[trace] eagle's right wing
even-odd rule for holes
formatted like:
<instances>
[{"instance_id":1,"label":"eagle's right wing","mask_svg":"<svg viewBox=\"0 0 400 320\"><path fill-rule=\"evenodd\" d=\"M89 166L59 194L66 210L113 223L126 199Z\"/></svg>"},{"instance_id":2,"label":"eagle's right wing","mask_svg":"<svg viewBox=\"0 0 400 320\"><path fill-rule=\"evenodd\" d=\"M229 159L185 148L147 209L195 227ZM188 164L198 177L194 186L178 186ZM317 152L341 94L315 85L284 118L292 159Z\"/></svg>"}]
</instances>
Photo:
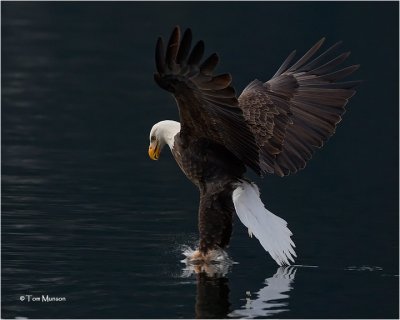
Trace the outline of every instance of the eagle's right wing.
<instances>
[{"instance_id":1,"label":"eagle's right wing","mask_svg":"<svg viewBox=\"0 0 400 320\"><path fill-rule=\"evenodd\" d=\"M355 65L338 70L335 68L349 56L350 52L343 53L331 60L324 63L323 61L341 42L334 45L317 57L310 61L324 42L324 38L318 42L301 58L295 63L290 66L291 61L294 57L295 51L291 53L273 77L265 83L255 80L246 87L238 99L245 118L260 148L260 167L265 171L282 176L297 172L305 167L306 163L312 156L316 148L320 148L333 134L345 111L345 106L350 98L356 93L354 89L360 81L338 82L343 78L357 70L359 66Z\"/></svg>"},{"instance_id":2,"label":"eagle's right wing","mask_svg":"<svg viewBox=\"0 0 400 320\"><path fill-rule=\"evenodd\" d=\"M181 128L180 136L184 142L186 138L204 138L224 146L240 160L260 175L261 171L259 163L259 150L253 134L250 130L243 116L243 111L238 105L235 91L231 84L231 74L214 75L214 70L219 60L217 55L213 54L202 62L204 47L204 41L200 41L191 49L192 35L190 29L186 29L181 40L179 26L173 30L165 51L162 38L159 38L156 47L156 64L157 70L154 77L159 86L171 92L178 103Z\"/></svg>"}]
</instances>

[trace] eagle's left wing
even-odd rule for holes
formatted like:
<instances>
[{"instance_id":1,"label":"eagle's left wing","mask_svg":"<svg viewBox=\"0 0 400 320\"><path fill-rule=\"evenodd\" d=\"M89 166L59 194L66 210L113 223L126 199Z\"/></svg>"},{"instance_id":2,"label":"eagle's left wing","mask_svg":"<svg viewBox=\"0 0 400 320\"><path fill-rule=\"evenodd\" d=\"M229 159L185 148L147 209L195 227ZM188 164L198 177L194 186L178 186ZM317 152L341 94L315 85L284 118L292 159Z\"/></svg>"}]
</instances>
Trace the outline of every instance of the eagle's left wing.
<instances>
[{"instance_id":1,"label":"eagle's left wing","mask_svg":"<svg viewBox=\"0 0 400 320\"><path fill-rule=\"evenodd\" d=\"M343 82L342 79L348 76L358 69L359 65L352 65L338 70L339 65L346 60L350 52L343 53L333 58L328 59L341 42L337 43L315 58L315 54L326 39L322 38L295 63L291 64L295 51L291 53L271 79L264 83L258 80L251 82L244 90L238 99L244 115L260 149L260 165L263 171L283 176L295 173L304 168L317 148L321 148L324 144L334 133L345 112L345 107L349 100L355 93L355 89L361 81L351 81Z\"/></svg>"},{"instance_id":2,"label":"eagle's left wing","mask_svg":"<svg viewBox=\"0 0 400 320\"><path fill-rule=\"evenodd\" d=\"M179 27L175 27L165 50L162 38L158 39L156 47L156 71L154 78L158 85L173 94L178 104L181 127L180 137L183 141L189 136L209 139L224 146L248 166L260 175L262 170L259 163L259 150L253 134L250 130L243 116L243 111L238 105L235 91L231 84L231 74L214 75L213 72L219 60L218 56L214 53L201 63L204 51L204 44L201 40L191 49L192 34L190 29L186 29L181 40Z\"/></svg>"}]
</instances>

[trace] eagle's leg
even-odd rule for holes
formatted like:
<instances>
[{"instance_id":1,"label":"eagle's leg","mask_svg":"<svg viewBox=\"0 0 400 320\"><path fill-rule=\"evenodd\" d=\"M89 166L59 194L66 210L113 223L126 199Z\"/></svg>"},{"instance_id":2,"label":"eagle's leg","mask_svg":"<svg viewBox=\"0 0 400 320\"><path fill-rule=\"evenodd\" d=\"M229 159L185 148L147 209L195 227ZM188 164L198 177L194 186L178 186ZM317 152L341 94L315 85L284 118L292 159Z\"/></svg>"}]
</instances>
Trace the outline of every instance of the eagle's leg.
<instances>
[{"instance_id":1,"label":"eagle's leg","mask_svg":"<svg viewBox=\"0 0 400 320\"><path fill-rule=\"evenodd\" d=\"M190 261L205 261L206 258L204 254L199 250L195 250L191 256L189 258Z\"/></svg>"},{"instance_id":2,"label":"eagle's leg","mask_svg":"<svg viewBox=\"0 0 400 320\"><path fill-rule=\"evenodd\" d=\"M232 192L229 188L225 188L220 192L213 192L201 193L199 213L199 231L200 239L199 248L192 255L191 260L196 261L202 261L209 262L216 256L212 253L221 249L225 249L229 244L232 232L232 217L234 210L232 199Z\"/></svg>"}]
</instances>

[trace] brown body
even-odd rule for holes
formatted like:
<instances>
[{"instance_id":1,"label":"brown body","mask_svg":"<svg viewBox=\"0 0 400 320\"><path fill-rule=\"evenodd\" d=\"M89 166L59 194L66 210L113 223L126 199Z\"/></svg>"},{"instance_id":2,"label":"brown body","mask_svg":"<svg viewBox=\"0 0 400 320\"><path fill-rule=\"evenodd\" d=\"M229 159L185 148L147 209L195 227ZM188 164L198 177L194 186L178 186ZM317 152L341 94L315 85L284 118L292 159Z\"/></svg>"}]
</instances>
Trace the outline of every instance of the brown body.
<instances>
[{"instance_id":1,"label":"brown body","mask_svg":"<svg viewBox=\"0 0 400 320\"><path fill-rule=\"evenodd\" d=\"M242 178L246 170L244 164L222 145L214 143L206 139L194 139L185 144L178 133L175 137L174 146L171 152L179 166L188 178L199 188L200 194L199 219L200 251L205 254L208 250L226 247L229 243L232 231L232 217L234 213L234 208L232 198L232 193L238 180Z\"/></svg>"}]
</instances>

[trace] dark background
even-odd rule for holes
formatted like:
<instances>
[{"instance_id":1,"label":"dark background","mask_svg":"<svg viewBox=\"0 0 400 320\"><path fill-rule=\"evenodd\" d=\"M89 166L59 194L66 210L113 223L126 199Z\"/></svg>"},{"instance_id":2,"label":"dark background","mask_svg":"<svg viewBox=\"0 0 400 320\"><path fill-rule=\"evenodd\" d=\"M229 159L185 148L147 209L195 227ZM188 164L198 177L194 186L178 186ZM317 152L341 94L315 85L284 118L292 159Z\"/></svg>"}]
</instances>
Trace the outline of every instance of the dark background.
<instances>
[{"instance_id":1,"label":"dark background","mask_svg":"<svg viewBox=\"0 0 400 320\"><path fill-rule=\"evenodd\" d=\"M278 314L280 318L398 318L398 214L398 109L398 3L394 2L245 2L193 2L189 3L93 2L44 3L2 2L2 110L1 114L2 154L2 317L79 318L178 318L235 316L250 301L254 315L265 317ZM292 50L302 53L323 36L327 37L325 48L339 40L344 40L342 51L352 50L348 64L362 64L353 78L364 80L336 133L323 150L317 153L304 171L287 178L268 176L262 180L249 173L261 188L263 201L268 209L287 220L294 235L298 256L295 276L288 285L285 277L255 239L249 239L246 230L236 218L229 254L236 263L225 277L217 279L200 276L182 277L182 245L194 246L197 239L198 192L183 175L166 149L158 162L149 161L147 154L149 130L154 123L164 119L178 119L174 99L154 84L154 48L157 35L167 37L176 24L192 28L195 38L205 40L207 53L218 52L221 58L218 71L231 72L238 93L253 79L268 80ZM48 303L20 301L20 296L28 294L66 297L67 301Z\"/></svg>"}]
</instances>

